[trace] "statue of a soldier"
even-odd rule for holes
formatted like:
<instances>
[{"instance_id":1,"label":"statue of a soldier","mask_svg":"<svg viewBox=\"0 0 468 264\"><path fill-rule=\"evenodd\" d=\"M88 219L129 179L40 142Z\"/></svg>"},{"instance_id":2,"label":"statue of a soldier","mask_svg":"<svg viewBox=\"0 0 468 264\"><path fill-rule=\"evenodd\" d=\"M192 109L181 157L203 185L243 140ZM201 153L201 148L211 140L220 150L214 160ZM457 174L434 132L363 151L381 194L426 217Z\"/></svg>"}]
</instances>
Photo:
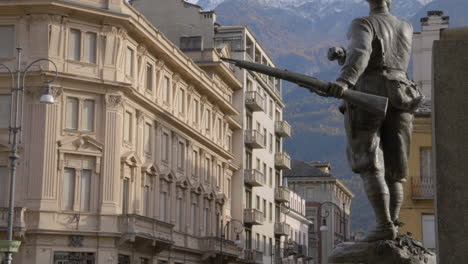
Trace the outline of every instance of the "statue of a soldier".
<instances>
[{"instance_id":1,"label":"statue of a soldier","mask_svg":"<svg viewBox=\"0 0 468 264\"><path fill-rule=\"evenodd\" d=\"M363 241L392 240L397 237L397 229L402 223L398 220L400 209L403 199L403 189L402 184L408 176L408 161L412 129L413 113L424 98L414 84L408 79L407 72L411 51L413 30L410 23L394 16L389 11L393 0L367 0L370 6L370 16L355 19L351 24L348 35L349 46L346 50L338 48L332 48L329 54L329 58L338 59L343 66L339 77L336 82L330 84L329 94L336 97L340 97L346 89L350 89L376 95L388 97L389 105L386 116L382 118L357 106L348 103L341 109L345 115L345 125L348 143L347 150L348 160L353 171L361 175L366 193L375 213L377 226L364 237Z\"/></svg>"}]
</instances>

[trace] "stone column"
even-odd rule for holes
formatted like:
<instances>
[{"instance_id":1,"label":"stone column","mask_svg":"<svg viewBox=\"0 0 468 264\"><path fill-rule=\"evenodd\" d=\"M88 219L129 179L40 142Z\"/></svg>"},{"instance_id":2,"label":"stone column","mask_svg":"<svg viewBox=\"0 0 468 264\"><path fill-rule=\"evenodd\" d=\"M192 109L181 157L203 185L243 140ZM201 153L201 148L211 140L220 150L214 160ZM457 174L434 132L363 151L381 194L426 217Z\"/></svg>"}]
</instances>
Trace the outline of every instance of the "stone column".
<instances>
[{"instance_id":1,"label":"stone column","mask_svg":"<svg viewBox=\"0 0 468 264\"><path fill-rule=\"evenodd\" d=\"M435 165L436 187L436 219L438 263L466 263L468 259L468 227L467 223L468 215L468 180L466 176L468 169L468 117L465 106L468 99L468 27L443 30L441 40L434 43L433 58L433 78L434 82L433 93L433 126L434 136L433 149Z\"/></svg>"},{"instance_id":2,"label":"stone column","mask_svg":"<svg viewBox=\"0 0 468 264\"><path fill-rule=\"evenodd\" d=\"M100 207L101 214L117 214L119 211L120 193L120 175L121 171L120 160L122 134L122 116L121 109L123 101L123 97L118 94L108 94L105 99L106 103L105 110L105 121L104 150L102 180L101 187L102 199Z\"/></svg>"}]
</instances>

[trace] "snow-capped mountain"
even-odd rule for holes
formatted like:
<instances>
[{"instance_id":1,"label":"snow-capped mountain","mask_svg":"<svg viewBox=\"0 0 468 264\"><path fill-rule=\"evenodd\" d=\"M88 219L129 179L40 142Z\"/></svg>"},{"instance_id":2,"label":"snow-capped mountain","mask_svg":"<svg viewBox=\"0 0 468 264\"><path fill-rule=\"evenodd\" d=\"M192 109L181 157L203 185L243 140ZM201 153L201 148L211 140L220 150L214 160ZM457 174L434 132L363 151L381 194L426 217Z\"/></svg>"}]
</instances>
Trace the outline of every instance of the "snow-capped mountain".
<instances>
[{"instance_id":1,"label":"snow-capped mountain","mask_svg":"<svg viewBox=\"0 0 468 264\"><path fill-rule=\"evenodd\" d=\"M302 6L302 5L311 3L324 6L329 5L341 5L339 6L358 3L363 3L365 0L255 0L260 4L267 7L285 8L296 7ZM196 3L206 9L210 10L215 8L226 0L189 0L189 2ZM423 6L433 1L434 0L414 0Z\"/></svg>"}]
</instances>

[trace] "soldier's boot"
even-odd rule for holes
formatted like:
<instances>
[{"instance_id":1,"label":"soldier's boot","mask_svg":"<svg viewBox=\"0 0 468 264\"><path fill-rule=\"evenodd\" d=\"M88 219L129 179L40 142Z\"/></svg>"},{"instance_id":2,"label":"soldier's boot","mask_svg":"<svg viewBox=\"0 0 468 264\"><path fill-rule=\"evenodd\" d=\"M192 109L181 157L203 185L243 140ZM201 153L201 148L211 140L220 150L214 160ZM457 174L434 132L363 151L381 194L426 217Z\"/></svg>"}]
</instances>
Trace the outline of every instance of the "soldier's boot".
<instances>
[{"instance_id":1,"label":"soldier's boot","mask_svg":"<svg viewBox=\"0 0 468 264\"><path fill-rule=\"evenodd\" d=\"M403 201L404 194L403 190L403 186L401 182L391 182L391 183L387 181L387 185L389 189L390 197L390 216L393 223L396 228L402 227L405 224L399 220L400 209Z\"/></svg>"},{"instance_id":2,"label":"soldier's boot","mask_svg":"<svg viewBox=\"0 0 468 264\"><path fill-rule=\"evenodd\" d=\"M390 197L388 188L382 173L377 172L375 173L371 173L361 174L363 181L366 194L375 214L376 220L376 228L368 232L365 237L359 240L363 242L371 242L381 240L392 240L396 238L397 232L391 219L389 207L390 203Z\"/></svg>"}]
</instances>

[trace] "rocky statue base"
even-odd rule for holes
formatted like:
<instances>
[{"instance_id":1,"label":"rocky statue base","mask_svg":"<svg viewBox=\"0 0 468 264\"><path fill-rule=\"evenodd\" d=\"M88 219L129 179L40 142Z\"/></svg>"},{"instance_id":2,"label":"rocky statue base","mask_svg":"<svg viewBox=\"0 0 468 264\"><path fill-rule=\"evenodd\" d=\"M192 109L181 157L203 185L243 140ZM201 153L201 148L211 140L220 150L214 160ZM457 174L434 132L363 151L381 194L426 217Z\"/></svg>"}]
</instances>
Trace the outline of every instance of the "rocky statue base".
<instances>
[{"instance_id":1,"label":"rocky statue base","mask_svg":"<svg viewBox=\"0 0 468 264\"><path fill-rule=\"evenodd\" d=\"M373 242L345 242L338 245L332 252L328 259L328 264L349 264L353 263L366 264L436 264L436 254L423 247L421 242L414 239L410 236L406 235L400 235L394 240L385 240Z\"/></svg>"}]
</instances>

